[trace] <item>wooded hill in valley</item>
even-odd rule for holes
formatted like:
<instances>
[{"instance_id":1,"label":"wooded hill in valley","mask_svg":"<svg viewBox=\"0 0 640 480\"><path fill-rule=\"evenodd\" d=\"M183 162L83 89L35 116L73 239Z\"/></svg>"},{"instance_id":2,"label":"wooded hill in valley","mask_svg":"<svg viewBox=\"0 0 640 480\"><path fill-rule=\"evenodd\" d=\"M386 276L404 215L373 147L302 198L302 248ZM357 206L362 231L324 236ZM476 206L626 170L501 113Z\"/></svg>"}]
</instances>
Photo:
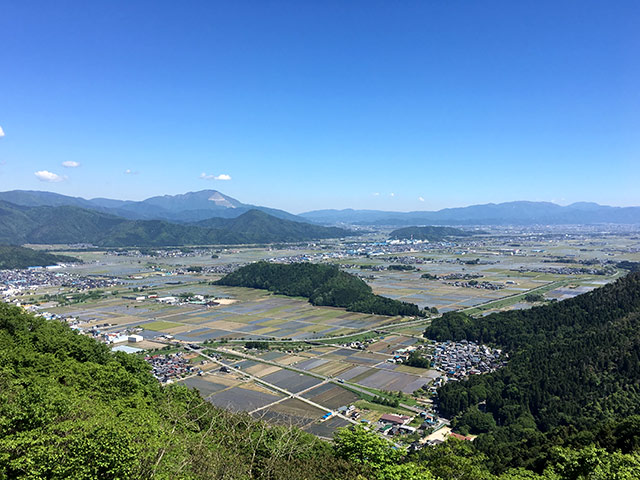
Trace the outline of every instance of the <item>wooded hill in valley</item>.
<instances>
[{"instance_id":1,"label":"wooded hill in valley","mask_svg":"<svg viewBox=\"0 0 640 480\"><path fill-rule=\"evenodd\" d=\"M37 266L45 266L54 265L58 263L65 263L80 262L78 258L62 255L56 255L23 247L6 245L0 245L0 269L22 269Z\"/></svg>"},{"instance_id":2,"label":"wooded hill in valley","mask_svg":"<svg viewBox=\"0 0 640 480\"><path fill-rule=\"evenodd\" d=\"M350 311L383 315L392 315L423 316L427 314L416 305L373 294L370 286L360 278L343 271L334 265L305 263L279 264L261 261L244 266L215 282L220 285L237 286L264 289L280 294L307 298L312 305L343 307Z\"/></svg>"}]
</instances>

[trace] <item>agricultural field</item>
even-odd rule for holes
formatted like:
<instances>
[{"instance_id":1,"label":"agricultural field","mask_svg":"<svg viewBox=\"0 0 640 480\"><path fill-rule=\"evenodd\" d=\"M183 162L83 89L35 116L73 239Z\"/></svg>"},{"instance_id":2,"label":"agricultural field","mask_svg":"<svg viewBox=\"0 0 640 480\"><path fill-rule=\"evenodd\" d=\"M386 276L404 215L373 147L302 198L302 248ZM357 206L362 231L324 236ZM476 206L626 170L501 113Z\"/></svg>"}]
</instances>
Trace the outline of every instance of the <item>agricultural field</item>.
<instances>
[{"instance_id":1,"label":"agricultural field","mask_svg":"<svg viewBox=\"0 0 640 480\"><path fill-rule=\"evenodd\" d=\"M96 302L50 308L50 313L76 317L91 326L109 323L111 328L142 327L144 338L151 338L163 334L169 334L182 341L193 342L221 339L253 339L257 340L286 339L299 340L352 334L362 330L402 321L402 317L388 317L347 312L342 309L312 306L306 300L273 295L266 292L235 287L220 287L198 284L194 286L167 287L153 290L164 296L180 295L185 289L217 297L236 299L235 303L213 307L198 305L167 305L151 299L137 301L115 296L107 297Z\"/></svg>"},{"instance_id":2,"label":"agricultural field","mask_svg":"<svg viewBox=\"0 0 640 480\"><path fill-rule=\"evenodd\" d=\"M487 228L486 234L459 242L377 247L378 243L345 246L337 242L280 249L233 247L186 254L166 252L152 256L131 252L72 252L86 263L64 268L60 272L86 276L108 276L120 283L88 299L76 302L71 295L78 293L75 288L43 286L25 295L24 303L39 303L47 313L75 320L80 329L114 335L134 332L142 336L144 341L129 344L142 349L185 349L184 345L204 344L206 349L221 356L226 364L240 370L222 373L219 363L203 361L206 357L195 356L201 374L175 380L199 391L206 400L221 407L241 411L277 423L295 424L324 438L351 421L337 415L322 421L324 413L355 404L363 420L375 423L383 413L413 414L419 405L410 395L434 381L439 372L394 363L395 353L424 341L422 334L430 320L353 313L337 308L312 306L306 299L275 295L262 290L212 285L228 270L258 260L330 262L364 279L377 294L438 309L440 313L457 310L473 315L485 315L495 311L527 308L545 301L561 301L602 286L625 273L614 267L621 260L640 261L640 238L637 233L603 234L596 232L538 232L532 229ZM373 397L399 391L410 405L391 407L372 402ZM270 343L269 350L249 350L243 347L250 340ZM182 301L196 295L218 302L214 306L201 302ZM366 343L366 349L350 347L352 341ZM158 300L169 296L181 300L172 302ZM536 302L524 297L535 292ZM383 239L379 232L370 238Z\"/></svg>"}]
</instances>

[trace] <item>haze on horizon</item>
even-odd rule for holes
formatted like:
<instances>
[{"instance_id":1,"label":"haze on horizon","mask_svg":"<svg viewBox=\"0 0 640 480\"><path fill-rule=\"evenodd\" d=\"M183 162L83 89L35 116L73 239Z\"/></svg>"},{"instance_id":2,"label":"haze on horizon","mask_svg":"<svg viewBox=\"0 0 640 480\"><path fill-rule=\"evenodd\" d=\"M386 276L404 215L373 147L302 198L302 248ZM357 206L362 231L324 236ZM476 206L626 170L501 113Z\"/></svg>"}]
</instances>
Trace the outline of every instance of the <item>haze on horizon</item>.
<instances>
[{"instance_id":1,"label":"haze on horizon","mask_svg":"<svg viewBox=\"0 0 640 480\"><path fill-rule=\"evenodd\" d=\"M640 4L632 1L587 5L576 1L523 4L503 0L487 3L406 2L400 7L381 2L238 2L231 4L148 2L85 3L14 2L3 6L0 27L4 71L0 83L0 190L46 190L73 196L140 200L152 196L214 188L245 203L264 205L297 213L314 209L343 208L413 211L520 200L549 201L563 205L583 200L618 206L640 205L640 135L640 66L638 61Z\"/></svg>"}]
</instances>

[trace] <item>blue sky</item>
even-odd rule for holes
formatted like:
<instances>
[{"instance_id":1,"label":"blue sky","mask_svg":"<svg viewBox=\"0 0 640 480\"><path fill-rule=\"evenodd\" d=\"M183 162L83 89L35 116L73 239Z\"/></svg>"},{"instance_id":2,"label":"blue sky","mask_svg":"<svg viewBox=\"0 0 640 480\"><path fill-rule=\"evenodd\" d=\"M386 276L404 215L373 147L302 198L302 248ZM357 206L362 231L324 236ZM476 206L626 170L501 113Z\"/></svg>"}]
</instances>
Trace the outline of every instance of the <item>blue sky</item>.
<instances>
[{"instance_id":1,"label":"blue sky","mask_svg":"<svg viewBox=\"0 0 640 480\"><path fill-rule=\"evenodd\" d=\"M539 199L564 204L582 200L614 205L640 205L640 3L636 1L418 1L414 2L264 1L187 1L3 2L0 18L0 167L0 189L39 189L80 196L135 199L213 188L245 202L282 208L296 213L319 208L366 208L390 210L428 210L479 203Z\"/></svg>"}]
</instances>

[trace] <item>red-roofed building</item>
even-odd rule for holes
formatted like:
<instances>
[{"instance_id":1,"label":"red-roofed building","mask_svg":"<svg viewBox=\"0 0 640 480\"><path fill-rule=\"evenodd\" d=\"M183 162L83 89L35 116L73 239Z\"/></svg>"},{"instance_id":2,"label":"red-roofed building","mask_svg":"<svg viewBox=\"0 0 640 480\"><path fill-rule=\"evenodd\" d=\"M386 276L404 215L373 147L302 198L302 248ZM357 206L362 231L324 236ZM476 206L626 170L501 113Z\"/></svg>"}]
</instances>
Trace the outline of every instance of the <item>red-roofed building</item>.
<instances>
[{"instance_id":1,"label":"red-roofed building","mask_svg":"<svg viewBox=\"0 0 640 480\"><path fill-rule=\"evenodd\" d=\"M452 432L448 435L451 437L455 438L459 440L468 441L473 441L473 439L472 437L466 436Z\"/></svg>"}]
</instances>

